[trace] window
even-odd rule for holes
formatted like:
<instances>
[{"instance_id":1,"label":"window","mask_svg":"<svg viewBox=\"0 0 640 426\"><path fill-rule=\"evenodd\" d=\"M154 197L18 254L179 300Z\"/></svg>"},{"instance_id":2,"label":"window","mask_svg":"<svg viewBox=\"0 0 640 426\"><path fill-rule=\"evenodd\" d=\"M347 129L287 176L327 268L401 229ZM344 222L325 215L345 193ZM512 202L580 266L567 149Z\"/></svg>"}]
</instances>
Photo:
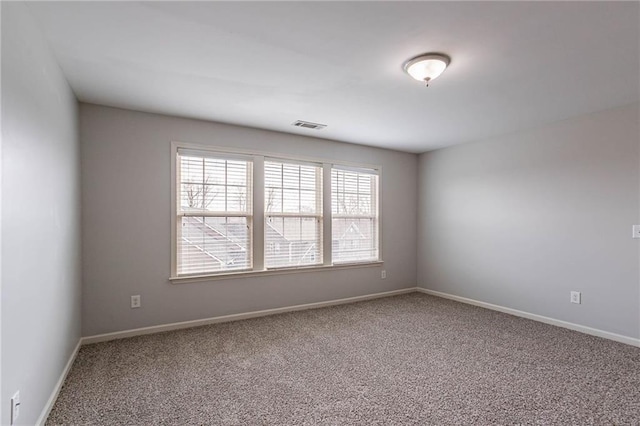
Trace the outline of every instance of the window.
<instances>
[{"instance_id":1,"label":"window","mask_svg":"<svg viewBox=\"0 0 640 426\"><path fill-rule=\"evenodd\" d=\"M265 196L265 268L271 268L322 265L322 169L320 165L309 165L271 160L264 162Z\"/></svg>"},{"instance_id":2,"label":"window","mask_svg":"<svg viewBox=\"0 0 640 426\"><path fill-rule=\"evenodd\" d=\"M330 162L263 153L232 151L222 148L211 148L174 142L172 146L172 235L171 280L192 278L269 273L273 271L341 267L374 265L380 262L379 233L379 167L354 167Z\"/></svg>"},{"instance_id":3,"label":"window","mask_svg":"<svg viewBox=\"0 0 640 426\"><path fill-rule=\"evenodd\" d=\"M374 170L366 171L358 171L336 167L332 168L331 185L332 215L332 255L334 263L374 261L379 259L378 242L378 176Z\"/></svg>"},{"instance_id":4,"label":"window","mask_svg":"<svg viewBox=\"0 0 640 426\"><path fill-rule=\"evenodd\" d=\"M251 233L252 225L251 195L252 177L252 165L250 161L211 156L207 153L190 152L185 150L178 150L177 174L178 178L177 189L178 193L176 229L177 249L176 269L177 275L216 273L228 271L247 270L252 267Z\"/></svg>"}]
</instances>

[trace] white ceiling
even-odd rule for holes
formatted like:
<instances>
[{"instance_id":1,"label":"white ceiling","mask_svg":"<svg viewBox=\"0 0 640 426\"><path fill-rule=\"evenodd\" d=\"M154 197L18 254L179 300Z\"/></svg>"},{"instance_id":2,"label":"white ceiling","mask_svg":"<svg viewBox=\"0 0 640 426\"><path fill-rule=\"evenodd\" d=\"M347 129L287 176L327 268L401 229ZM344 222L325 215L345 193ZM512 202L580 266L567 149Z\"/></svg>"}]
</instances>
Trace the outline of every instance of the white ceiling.
<instances>
[{"instance_id":1,"label":"white ceiling","mask_svg":"<svg viewBox=\"0 0 640 426\"><path fill-rule=\"evenodd\" d=\"M45 2L29 4L51 45L72 88L81 101L133 109L224 122L407 151L420 152L529 128L581 114L637 102L640 98L639 2L314 2ZM450 67L427 89L402 72L402 63L414 55L432 51L444 52L453 58ZM297 129L290 124L298 119L327 124L324 130Z\"/></svg>"}]
</instances>

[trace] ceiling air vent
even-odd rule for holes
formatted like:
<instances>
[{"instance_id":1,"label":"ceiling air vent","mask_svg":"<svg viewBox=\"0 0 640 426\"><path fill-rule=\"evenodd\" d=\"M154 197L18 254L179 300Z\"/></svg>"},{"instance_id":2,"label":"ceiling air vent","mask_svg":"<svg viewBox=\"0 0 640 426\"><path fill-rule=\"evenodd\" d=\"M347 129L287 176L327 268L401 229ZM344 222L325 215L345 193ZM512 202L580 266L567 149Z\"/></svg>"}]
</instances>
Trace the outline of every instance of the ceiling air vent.
<instances>
[{"instance_id":1,"label":"ceiling air vent","mask_svg":"<svg viewBox=\"0 0 640 426\"><path fill-rule=\"evenodd\" d=\"M324 124L315 123L299 120L298 120L291 124L297 127L319 130L324 128L327 126Z\"/></svg>"}]
</instances>

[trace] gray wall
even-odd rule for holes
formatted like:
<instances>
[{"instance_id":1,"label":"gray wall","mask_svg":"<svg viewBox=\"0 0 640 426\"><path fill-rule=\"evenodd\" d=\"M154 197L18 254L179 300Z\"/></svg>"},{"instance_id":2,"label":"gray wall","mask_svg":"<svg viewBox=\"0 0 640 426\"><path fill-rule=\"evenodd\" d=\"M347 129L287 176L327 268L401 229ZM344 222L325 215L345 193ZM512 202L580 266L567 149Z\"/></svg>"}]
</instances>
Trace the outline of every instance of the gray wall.
<instances>
[{"instance_id":1,"label":"gray wall","mask_svg":"<svg viewBox=\"0 0 640 426\"><path fill-rule=\"evenodd\" d=\"M0 401L3 407L0 424L8 425L10 416L9 403L14 391L21 390L20 424L34 424L40 415L80 336L81 279L80 274L80 167L76 100L24 3L2 2L2 207L2 372Z\"/></svg>"},{"instance_id":2,"label":"gray wall","mask_svg":"<svg viewBox=\"0 0 640 426\"><path fill-rule=\"evenodd\" d=\"M420 287L474 299L636 338L640 337L640 311L639 240L631 239L631 225L640 222L639 210L639 113L637 104L560 122L550 126L477 143L433 151L419 156L419 206L418 281ZM569 303L570 290L582 291L583 303L579 305Z\"/></svg>"},{"instance_id":3,"label":"gray wall","mask_svg":"<svg viewBox=\"0 0 640 426\"><path fill-rule=\"evenodd\" d=\"M417 155L216 123L143 113L82 103L80 109L83 186L83 336L141 327L355 296L416 286ZM382 229L384 266L176 284L170 283L170 144L171 140L207 145L231 147L318 158L336 159L382 165ZM130 309L130 295L142 295L142 308ZM385 268L388 278L380 280L380 271Z\"/></svg>"}]
</instances>

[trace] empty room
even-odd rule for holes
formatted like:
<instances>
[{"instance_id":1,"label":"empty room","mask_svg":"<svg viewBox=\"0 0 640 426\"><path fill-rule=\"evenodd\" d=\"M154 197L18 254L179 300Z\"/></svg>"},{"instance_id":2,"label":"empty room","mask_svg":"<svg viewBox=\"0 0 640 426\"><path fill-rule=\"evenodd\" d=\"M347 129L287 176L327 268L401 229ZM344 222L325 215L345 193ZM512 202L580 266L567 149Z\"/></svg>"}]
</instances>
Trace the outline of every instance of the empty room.
<instances>
[{"instance_id":1,"label":"empty room","mask_svg":"<svg viewBox=\"0 0 640 426\"><path fill-rule=\"evenodd\" d=\"M0 278L0 425L640 425L640 2L375 2L1 1Z\"/></svg>"}]
</instances>

